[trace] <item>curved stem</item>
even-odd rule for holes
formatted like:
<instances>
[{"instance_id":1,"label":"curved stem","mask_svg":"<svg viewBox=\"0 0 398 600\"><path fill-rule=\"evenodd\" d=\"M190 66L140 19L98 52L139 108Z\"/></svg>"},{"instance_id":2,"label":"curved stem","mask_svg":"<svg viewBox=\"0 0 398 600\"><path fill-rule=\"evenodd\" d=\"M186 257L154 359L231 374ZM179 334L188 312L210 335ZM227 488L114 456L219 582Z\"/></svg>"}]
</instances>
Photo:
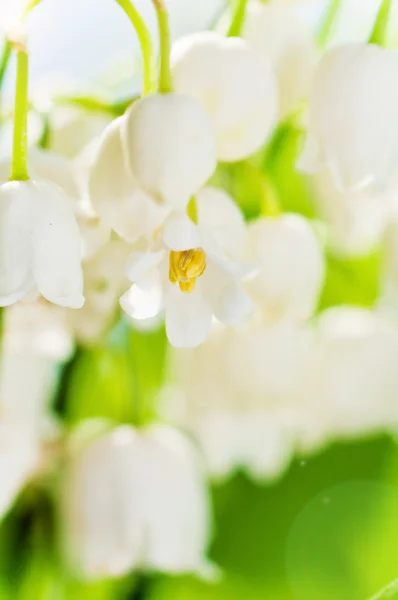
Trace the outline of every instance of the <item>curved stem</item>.
<instances>
[{"instance_id":1,"label":"curved stem","mask_svg":"<svg viewBox=\"0 0 398 600\"><path fill-rule=\"evenodd\" d=\"M165 5L164 0L152 0L156 11L158 23L159 33L160 61L159 84L158 89L160 93L168 93L173 91L172 79L170 67L170 52L171 44L168 12Z\"/></svg>"},{"instance_id":2,"label":"curved stem","mask_svg":"<svg viewBox=\"0 0 398 600\"><path fill-rule=\"evenodd\" d=\"M236 37L240 35L244 24L248 2L248 0L237 0L237 4L233 13L231 24L228 30L227 35L229 37Z\"/></svg>"},{"instance_id":3,"label":"curved stem","mask_svg":"<svg viewBox=\"0 0 398 600\"><path fill-rule=\"evenodd\" d=\"M373 30L369 39L369 43L376 44L382 46L384 46L386 42L386 36L388 23L392 2L391 0L381 0L381 4L378 12Z\"/></svg>"},{"instance_id":4,"label":"curved stem","mask_svg":"<svg viewBox=\"0 0 398 600\"><path fill-rule=\"evenodd\" d=\"M28 99L28 68L29 64L28 53L25 47L19 45L16 46L17 66L16 82L15 101L14 127L13 150L11 168L11 180L28 180L29 178L27 167L27 152L28 148L27 133L27 118L29 106Z\"/></svg>"},{"instance_id":5,"label":"curved stem","mask_svg":"<svg viewBox=\"0 0 398 600\"><path fill-rule=\"evenodd\" d=\"M131 1L132 0L115 0L123 10L130 20L136 32L140 45L143 63L143 95L147 95L154 91L156 77L155 56L152 39L144 20Z\"/></svg>"},{"instance_id":6,"label":"curved stem","mask_svg":"<svg viewBox=\"0 0 398 600\"><path fill-rule=\"evenodd\" d=\"M330 0L329 5L322 20L317 36L318 45L321 47L325 46L326 42L327 42L342 4L342 0Z\"/></svg>"}]
</instances>

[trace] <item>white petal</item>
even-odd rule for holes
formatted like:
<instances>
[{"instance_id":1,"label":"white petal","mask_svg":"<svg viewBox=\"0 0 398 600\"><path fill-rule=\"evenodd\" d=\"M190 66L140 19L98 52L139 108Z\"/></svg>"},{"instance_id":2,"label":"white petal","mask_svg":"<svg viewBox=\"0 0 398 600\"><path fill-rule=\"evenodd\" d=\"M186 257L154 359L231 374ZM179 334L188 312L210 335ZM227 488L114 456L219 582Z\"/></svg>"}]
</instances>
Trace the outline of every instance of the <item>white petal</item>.
<instances>
[{"instance_id":1,"label":"white petal","mask_svg":"<svg viewBox=\"0 0 398 600\"><path fill-rule=\"evenodd\" d=\"M160 225L165 215L165 209L157 205L151 197L139 188L127 165L122 146L121 137L121 127L124 119L120 117L111 123L103 134L97 154L91 169L89 181L89 194L93 207L105 222L120 236L130 242L134 242L142 236L150 237Z\"/></svg>"},{"instance_id":2,"label":"white petal","mask_svg":"<svg viewBox=\"0 0 398 600\"><path fill-rule=\"evenodd\" d=\"M200 281L198 281L194 290L189 294L181 292L178 286L170 284L165 297L165 310L166 328L167 336L171 344L176 347L195 347L204 342L208 335L210 330L212 319L212 313L209 305L202 292Z\"/></svg>"},{"instance_id":3,"label":"white petal","mask_svg":"<svg viewBox=\"0 0 398 600\"><path fill-rule=\"evenodd\" d=\"M276 122L277 114L277 86L274 74L267 59L251 49L245 41L237 38L226 38L214 32L192 34L176 42L172 51L173 80L176 91L192 96L206 108L212 119L217 136L218 159L222 161L235 161L243 159L256 151L264 144Z\"/></svg>"},{"instance_id":4,"label":"white petal","mask_svg":"<svg viewBox=\"0 0 398 600\"><path fill-rule=\"evenodd\" d=\"M205 228L211 231L211 235L223 250L232 256L236 256L239 252L243 241L245 230L245 225L243 216L235 201L222 189L207 186L200 191L197 196L198 222L202 230Z\"/></svg>"},{"instance_id":5,"label":"white petal","mask_svg":"<svg viewBox=\"0 0 398 600\"><path fill-rule=\"evenodd\" d=\"M120 299L120 304L122 308L128 316L135 320L144 320L151 319L160 313L163 307L163 294L159 275L156 272L148 275L145 279L140 279L138 284L134 284Z\"/></svg>"},{"instance_id":6,"label":"white petal","mask_svg":"<svg viewBox=\"0 0 398 600\"><path fill-rule=\"evenodd\" d=\"M40 292L48 300L58 305L73 308L80 308L84 303L82 266L81 268L80 236L72 205L59 189L43 183L32 183L35 187L35 227L33 235L33 270L36 282Z\"/></svg>"},{"instance_id":7,"label":"white petal","mask_svg":"<svg viewBox=\"0 0 398 600\"><path fill-rule=\"evenodd\" d=\"M164 257L164 250L159 251L135 252L128 258L126 270L128 278L132 281L139 281L148 274L148 272L158 266Z\"/></svg>"},{"instance_id":8,"label":"white petal","mask_svg":"<svg viewBox=\"0 0 398 600\"><path fill-rule=\"evenodd\" d=\"M58 186L70 199L78 200L80 195L76 179L75 178L73 168L73 163L65 157L50 151L37 148L32 148L29 153L29 159L31 167L31 175L33 179L48 182Z\"/></svg>"},{"instance_id":9,"label":"white petal","mask_svg":"<svg viewBox=\"0 0 398 600\"><path fill-rule=\"evenodd\" d=\"M159 201L179 211L186 206L190 199L206 182L214 172L216 165L216 153L214 132L208 116L203 108L193 99L181 94L172 93L170 94L156 94L145 98L133 104L126 114L122 131L124 145L126 149L130 167L140 186L148 193Z\"/></svg>"},{"instance_id":10,"label":"white petal","mask_svg":"<svg viewBox=\"0 0 398 600\"><path fill-rule=\"evenodd\" d=\"M198 247L201 245L196 225L192 221L185 213L172 213L165 221L163 229L163 240L167 247L173 250L186 250Z\"/></svg>"},{"instance_id":11,"label":"white petal","mask_svg":"<svg viewBox=\"0 0 398 600\"><path fill-rule=\"evenodd\" d=\"M32 182L10 182L0 186L0 306L7 306L23 298L34 286L34 280L32 270L32 234L35 216L34 194L35 190Z\"/></svg>"},{"instance_id":12,"label":"white petal","mask_svg":"<svg viewBox=\"0 0 398 600\"><path fill-rule=\"evenodd\" d=\"M238 279L225 272L217 266L213 264L208 264L207 268L202 278L202 284L207 298L211 306L213 314L219 321L227 325L234 326L238 325L246 321L254 311L254 304L250 297L243 288Z\"/></svg>"}]
</instances>

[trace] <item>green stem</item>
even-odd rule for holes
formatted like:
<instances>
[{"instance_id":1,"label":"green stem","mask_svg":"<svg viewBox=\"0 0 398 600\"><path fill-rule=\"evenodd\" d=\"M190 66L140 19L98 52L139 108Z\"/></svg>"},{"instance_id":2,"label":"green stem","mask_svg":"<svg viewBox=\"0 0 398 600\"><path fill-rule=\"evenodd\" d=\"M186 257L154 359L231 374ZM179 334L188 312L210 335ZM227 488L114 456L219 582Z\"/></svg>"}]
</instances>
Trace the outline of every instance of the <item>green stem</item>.
<instances>
[{"instance_id":1,"label":"green stem","mask_svg":"<svg viewBox=\"0 0 398 600\"><path fill-rule=\"evenodd\" d=\"M170 46L171 48L169 21L168 12L164 3L164 0L152 0L156 11L158 23L159 33L160 61L159 84L158 89L160 93L168 93L173 91L172 79L170 65Z\"/></svg>"},{"instance_id":2,"label":"green stem","mask_svg":"<svg viewBox=\"0 0 398 600\"><path fill-rule=\"evenodd\" d=\"M27 4L23 10L21 17L21 20L24 20L31 10L32 10L43 0L30 0Z\"/></svg>"},{"instance_id":3,"label":"green stem","mask_svg":"<svg viewBox=\"0 0 398 600\"><path fill-rule=\"evenodd\" d=\"M317 36L318 45L321 47L324 47L327 41L335 23L335 21L342 5L342 0L329 0L329 5L322 20Z\"/></svg>"},{"instance_id":4,"label":"green stem","mask_svg":"<svg viewBox=\"0 0 398 600\"><path fill-rule=\"evenodd\" d=\"M391 0L381 0L381 4L378 12L373 30L369 39L369 43L374 44L381 46L386 46L386 37L387 29L390 13L392 2Z\"/></svg>"},{"instance_id":5,"label":"green stem","mask_svg":"<svg viewBox=\"0 0 398 600\"><path fill-rule=\"evenodd\" d=\"M28 69L29 63L28 54L26 49L19 46L16 47L17 67L16 81L15 102L14 125L13 151L11 169L11 180L28 180L29 178L27 167L27 152L28 148L27 131L27 118L29 105L28 100Z\"/></svg>"},{"instance_id":6,"label":"green stem","mask_svg":"<svg viewBox=\"0 0 398 600\"><path fill-rule=\"evenodd\" d=\"M232 16L231 24L228 30L227 35L229 37L236 37L240 35L244 24L248 2L248 0L237 0L236 6Z\"/></svg>"},{"instance_id":7,"label":"green stem","mask_svg":"<svg viewBox=\"0 0 398 600\"><path fill-rule=\"evenodd\" d=\"M115 0L123 10L130 20L136 32L140 45L143 63L143 95L147 95L153 92L155 88L156 75L155 56L152 39L144 20L131 1L132 0Z\"/></svg>"}]
</instances>

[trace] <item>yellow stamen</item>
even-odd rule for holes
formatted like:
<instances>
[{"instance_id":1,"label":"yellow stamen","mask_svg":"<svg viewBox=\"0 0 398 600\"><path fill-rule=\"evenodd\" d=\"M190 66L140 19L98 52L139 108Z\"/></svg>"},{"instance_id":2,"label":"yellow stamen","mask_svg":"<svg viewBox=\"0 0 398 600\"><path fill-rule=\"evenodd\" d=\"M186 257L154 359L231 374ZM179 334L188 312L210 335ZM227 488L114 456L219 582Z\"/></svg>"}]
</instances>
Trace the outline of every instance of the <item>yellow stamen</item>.
<instances>
[{"instance_id":1,"label":"yellow stamen","mask_svg":"<svg viewBox=\"0 0 398 600\"><path fill-rule=\"evenodd\" d=\"M181 291L185 293L191 293L195 287L197 278L201 276L205 270L206 266L206 255L202 247L183 251L170 251L169 266L169 280L174 284L178 282Z\"/></svg>"}]
</instances>

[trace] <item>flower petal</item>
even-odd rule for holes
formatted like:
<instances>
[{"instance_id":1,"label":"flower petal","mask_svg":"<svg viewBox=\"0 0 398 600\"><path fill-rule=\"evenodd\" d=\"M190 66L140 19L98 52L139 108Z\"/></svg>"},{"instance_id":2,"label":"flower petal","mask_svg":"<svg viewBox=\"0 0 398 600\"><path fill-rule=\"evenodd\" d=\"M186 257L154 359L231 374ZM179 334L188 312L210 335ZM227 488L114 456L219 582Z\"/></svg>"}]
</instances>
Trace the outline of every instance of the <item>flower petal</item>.
<instances>
[{"instance_id":1,"label":"flower petal","mask_svg":"<svg viewBox=\"0 0 398 600\"><path fill-rule=\"evenodd\" d=\"M0 306L7 306L23 298L34 286L34 280L31 267L32 239L31 240L34 207L31 182L10 182L0 186Z\"/></svg>"},{"instance_id":2,"label":"flower petal","mask_svg":"<svg viewBox=\"0 0 398 600\"><path fill-rule=\"evenodd\" d=\"M89 186L89 193L93 206L101 218L121 237L130 242L135 242L142 236L150 237L160 225L167 213L166 209L160 206L147 194L139 188L136 181L126 163L121 140L121 125L124 119L120 117L111 123L105 131L96 157L90 173Z\"/></svg>"},{"instance_id":3,"label":"flower petal","mask_svg":"<svg viewBox=\"0 0 398 600\"><path fill-rule=\"evenodd\" d=\"M166 333L170 343L175 347L196 347L206 340L211 327L212 317L211 309L203 294L200 282L198 282L194 290L189 294L181 292L177 285L170 285L167 291L165 299Z\"/></svg>"},{"instance_id":4,"label":"flower petal","mask_svg":"<svg viewBox=\"0 0 398 600\"><path fill-rule=\"evenodd\" d=\"M167 247L177 251L186 250L198 247L201 245L196 225L192 221L185 213L177 212L172 214L165 220L163 231L163 240Z\"/></svg>"},{"instance_id":5,"label":"flower petal","mask_svg":"<svg viewBox=\"0 0 398 600\"><path fill-rule=\"evenodd\" d=\"M164 250L159 251L139 252L134 252L129 258L127 262L126 272L129 279L131 282L139 281L148 274L148 272L158 266L164 257Z\"/></svg>"},{"instance_id":6,"label":"flower petal","mask_svg":"<svg viewBox=\"0 0 398 600\"><path fill-rule=\"evenodd\" d=\"M49 184L31 182L35 189L35 228L33 234L33 271L39 291L48 300L58 305L73 308L80 308L84 305L83 288L83 280L80 248L81 244L79 232L72 205L59 189Z\"/></svg>"},{"instance_id":7,"label":"flower petal","mask_svg":"<svg viewBox=\"0 0 398 600\"><path fill-rule=\"evenodd\" d=\"M254 305L250 297L245 291L239 280L224 271L214 264L209 264L202 280L203 286L205 290L206 296L212 307L212 312L217 319L226 325L235 326L240 324L247 320L254 311Z\"/></svg>"}]
</instances>

